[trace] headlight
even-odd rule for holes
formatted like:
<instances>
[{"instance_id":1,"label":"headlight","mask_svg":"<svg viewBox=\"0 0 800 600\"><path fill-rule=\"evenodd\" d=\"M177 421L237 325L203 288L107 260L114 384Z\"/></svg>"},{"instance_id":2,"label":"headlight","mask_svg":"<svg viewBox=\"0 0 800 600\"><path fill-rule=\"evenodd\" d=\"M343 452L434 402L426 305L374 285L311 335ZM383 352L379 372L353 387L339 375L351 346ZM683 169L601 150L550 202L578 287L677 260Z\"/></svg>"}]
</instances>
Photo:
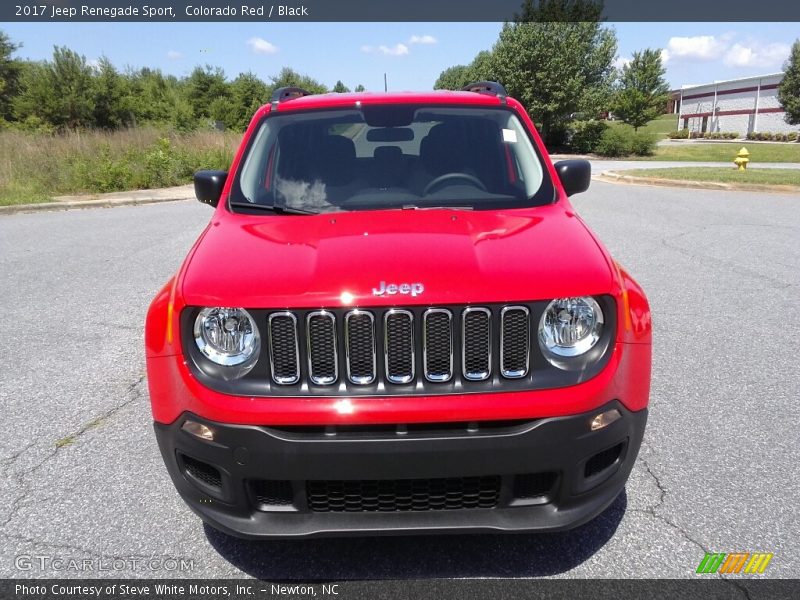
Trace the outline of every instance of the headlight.
<instances>
[{"instance_id":1,"label":"headlight","mask_svg":"<svg viewBox=\"0 0 800 600\"><path fill-rule=\"evenodd\" d=\"M567 361L561 360L584 355L594 347L602 336L604 321L603 313L598 303L591 296L554 299L547 307L540 320L538 332L539 344L546 358L557 367L563 368Z\"/></svg>"},{"instance_id":2,"label":"headlight","mask_svg":"<svg viewBox=\"0 0 800 600\"><path fill-rule=\"evenodd\" d=\"M250 370L257 360L260 348L260 336L255 321L247 311L241 308L214 307L202 309L195 320L194 329L194 336L196 344L201 353L212 362L225 367L237 367L227 374L231 377L240 377Z\"/></svg>"}]
</instances>

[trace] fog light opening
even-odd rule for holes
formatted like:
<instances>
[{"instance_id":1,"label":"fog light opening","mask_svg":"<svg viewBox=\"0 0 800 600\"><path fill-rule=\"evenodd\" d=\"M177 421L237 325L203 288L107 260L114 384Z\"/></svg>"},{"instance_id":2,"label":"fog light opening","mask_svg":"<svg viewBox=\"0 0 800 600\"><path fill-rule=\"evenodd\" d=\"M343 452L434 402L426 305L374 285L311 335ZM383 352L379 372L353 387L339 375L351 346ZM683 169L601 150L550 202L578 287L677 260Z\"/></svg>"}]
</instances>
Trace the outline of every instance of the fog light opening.
<instances>
[{"instance_id":1,"label":"fog light opening","mask_svg":"<svg viewBox=\"0 0 800 600\"><path fill-rule=\"evenodd\" d=\"M214 441L214 430L203 424L189 420L187 420L182 426L182 430L205 441Z\"/></svg>"},{"instance_id":2,"label":"fog light opening","mask_svg":"<svg viewBox=\"0 0 800 600\"><path fill-rule=\"evenodd\" d=\"M621 413L616 409L611 409L613 410L606 411L595 416L591 422L590 429L592 431L596 431L604 428L621 418Z\"/></svg>"}]
</instances>

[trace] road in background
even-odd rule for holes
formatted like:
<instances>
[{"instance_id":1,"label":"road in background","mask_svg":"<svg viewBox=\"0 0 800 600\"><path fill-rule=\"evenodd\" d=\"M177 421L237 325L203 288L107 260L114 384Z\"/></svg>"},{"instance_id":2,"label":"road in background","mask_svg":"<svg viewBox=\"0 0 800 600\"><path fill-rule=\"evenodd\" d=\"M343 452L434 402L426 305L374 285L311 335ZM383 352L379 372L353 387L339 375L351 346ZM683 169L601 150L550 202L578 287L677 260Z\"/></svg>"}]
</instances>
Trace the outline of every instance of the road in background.
<instances>
[{"instance_id":1,"label":"road in background","mask_svg":"<svg viewBox=\"0 0 800 600\"><path fill-rule=\"evenodd\" d=\"M185 558L194 562L193 572L124 570L111 575L229 577L246 574L268 579L296 579L562 576L571 577L691 577L705 552L763 551L776 553L766 576L800 577L800 534L797 424L800 420L797 309L800 220L797 196L642 187L595 182L590 192L575 199L576 208L614 254L644 286L652 303L655 327L653 386L650 419L642 451L625 493L598 519L572 532L545 535L405 537L244 543L206 529L180 500L167 475L154 440L144 372L142 325L149 300L176 269L212 212L196 202L6 216L0 218L0 285L3 315L0 340L3 369L0 398L4 414L0 450L3 486L0 490L0 576L94 576L94 572L17 570L15 556L35 554L71 559Z\"/></svg>"}]
</instances>

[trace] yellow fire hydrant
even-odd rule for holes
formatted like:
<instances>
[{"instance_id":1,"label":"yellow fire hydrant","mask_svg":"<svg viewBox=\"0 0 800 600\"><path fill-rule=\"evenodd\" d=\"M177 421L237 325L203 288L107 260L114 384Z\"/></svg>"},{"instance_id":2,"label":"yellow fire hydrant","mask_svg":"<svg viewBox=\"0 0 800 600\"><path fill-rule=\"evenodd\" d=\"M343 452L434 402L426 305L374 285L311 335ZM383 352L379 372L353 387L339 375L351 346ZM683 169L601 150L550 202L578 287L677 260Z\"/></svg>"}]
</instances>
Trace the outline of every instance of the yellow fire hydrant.
<instances>
[{"instance_id":1,"label":"yellow fire hydrant","mask_svg":"<svg viewBox=\"0 0 800 600\"><path fill-rule=\"evenodd\" d=\"M736 157L733 162L737 165L739 171L745 171L748 163L750 162L749 155L750 154L746 148L742 147L739 151Z\"/></svg>"}]
</instances>

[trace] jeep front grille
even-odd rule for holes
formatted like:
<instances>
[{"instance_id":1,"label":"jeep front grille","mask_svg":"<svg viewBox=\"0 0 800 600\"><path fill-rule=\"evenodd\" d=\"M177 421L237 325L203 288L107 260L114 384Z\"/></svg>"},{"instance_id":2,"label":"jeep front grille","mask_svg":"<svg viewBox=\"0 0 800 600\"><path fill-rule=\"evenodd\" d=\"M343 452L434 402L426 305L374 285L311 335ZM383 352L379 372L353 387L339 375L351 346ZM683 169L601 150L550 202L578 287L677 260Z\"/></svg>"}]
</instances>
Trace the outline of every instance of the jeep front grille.
<instances>
[{"instance_id":1,"label":"jeep front grille","mask_svg":"<svg viewBox=\"0 0 800 600\"><path fill-rule=\"evenodd\" d=\"M607 365L616 330L616 309L612 297L602 296L600 300L605 319L603 336L598 345L599 358L586 369L565 370L553 366L542 353L536 331L549 300L469 305L418 305L275 309L248 309L258 325L261 338L261 355L250 371L236 379L221 378L219 369L198 352L190 333L198 311L190 308L181 314L181 328L190 368L205 385L219 392L250 397L335 396L345 398L364 397L453 395L550 389L578 384L597 374Z\"/></svg>"},{"instance_id":2,"label":"jeep front grille","mask_svg":"<svg viewBox=\"0 0 800 600\"><path fill-rule=\"evenodd\" d=\"M279 385L295 385L304 377L314 386L330 386L340 382L340 347L344 352L343 361L347 384L367 386L378 382L395 385L411 385L418 378L418 370L427 382L444 383L453 380L456 353L460 351L461 374L466 383L489 380L493 374L493 346L498 345L500 360L496 367L501 378L518 379L528 375L531 349L531 322L529 308L521 305L497 307L495 314L487 307L468 307L460 309L430 308L421 311L401 308L378 310L351 310L338 315L331 311L319 310L297 315L288 311L272 312L268 318L270 365L272 380ZM298 339L304 339L307 369L301 369ZM341 319L343 327L343 340L338 337L338 323ZM498 334L494 334L493 319L497 319L496 327ZM456 317L460 323L459 329L455 325ZM306 331L299 331L303 322Z\"/></svg>"}]
</instances>

